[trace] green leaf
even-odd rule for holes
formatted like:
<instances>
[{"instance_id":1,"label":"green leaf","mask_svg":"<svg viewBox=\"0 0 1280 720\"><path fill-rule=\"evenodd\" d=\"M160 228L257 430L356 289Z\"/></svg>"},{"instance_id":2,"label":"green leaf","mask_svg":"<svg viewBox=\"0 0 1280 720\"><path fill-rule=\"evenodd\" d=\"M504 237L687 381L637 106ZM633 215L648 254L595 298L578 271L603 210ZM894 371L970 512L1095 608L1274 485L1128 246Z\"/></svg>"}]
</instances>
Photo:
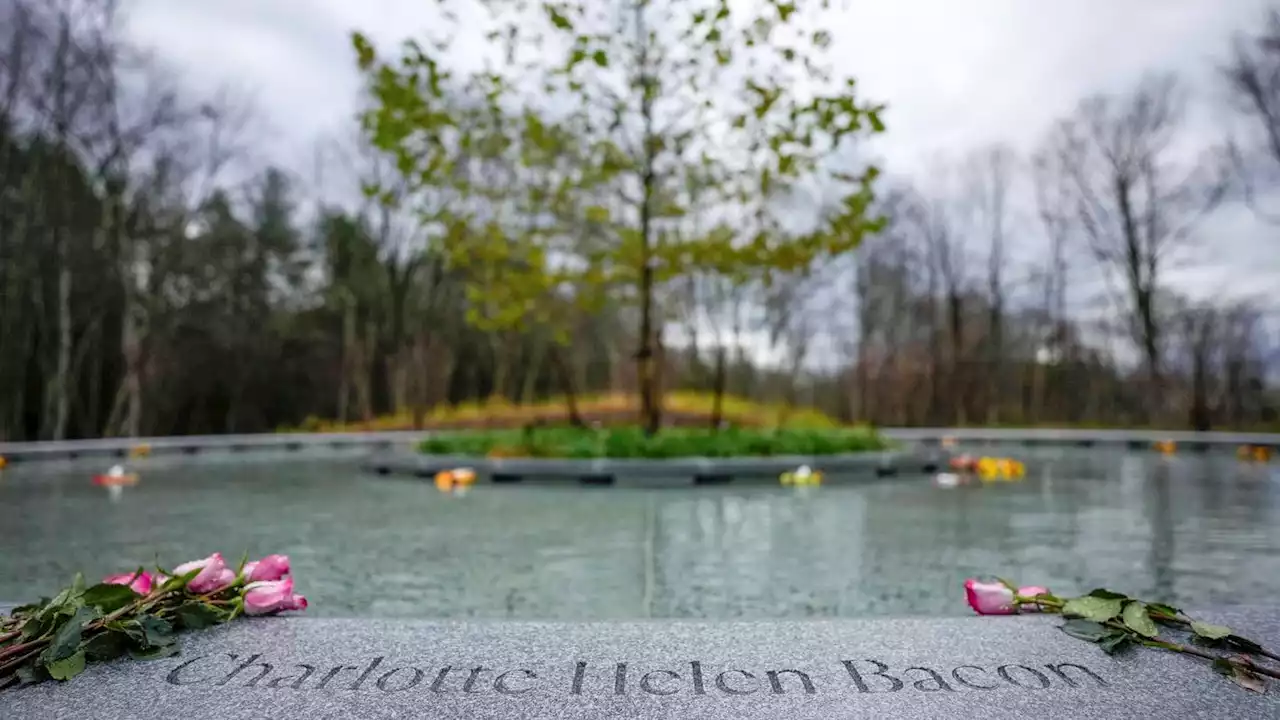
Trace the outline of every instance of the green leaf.
<instances>
[{"instance_id":1,"label":"green leaf","mask_svg":"<svg viewBox=\"0 0 1280 720\"><path fill-rule=\"evenodd\" d=\"M590 222L603 224L609 222L610 218L610 213L607 207L599 206L588 206L585 211L585 217Z\"/></svg>"},{"instance_id":2,"label":"green leaf","mask_svg":"<svg viewBox=\"0 0 1280 720\"><path fill-rule=\"evenodd\" d=\"M170 576L168 580L157 590L163 592L185 588L185 586L201 572L202 568L197 568L179 576Z\"/></svg>"},{"instance_id":3,"label":"green leaf","mask_svg":"<svg viewBox=\"0 0 1280 720\"><path fill-rule=\"evenodd\" d=\"M148 615L140 618L136 621L143 634L143 641L146 646L155 647L174 643L173 628L170 623L157 617Z\"/></svg>"},{"instance_id":4,"label":"green leaf","mask_svg":"<svg viewBox=\"0 0 1280 720\"><path fill-rule=\"evenodd\" d=\"M84 591L82 598L85 604L96 608L104 614L109 614L139 599L140 595L126 585L101 583L93 586Z\"/></svg>"},{"instance_id":5,"label":"green leaf","mask_svg":"<svg viewBox=\"0 0 1280 720\"><path fill-rule=\"evenodd\" d=\"M78 651L64 658L44 663L44 667L54 680L66 681L84 671L86 659L84 651Z\"/></svg>"},{"instance_id":6,"label":"green leaf","mask_svg":"<svg viewBox=\"0 0 1280 720\"><path fill-rule=\"evenodd\" d=\"M602 68L608 67L609 63L607 53L603 50L597 50L593 52L592 57L593 62L598 66Z\"/></svg>"},{"instance_id":7,"label":"green leaf","mask_svg":"<svg viewBox=\"0 0 1280 720\"><path fill-rule=\"evenodd\" d=\"M1118 599L1107 599L1088 596L1068 600L1064 605L1062 611L1063 615L1076 616L1099 622L1104 622L1118 616L1122 609L1122 601Z\"/></svg>"},{"instance_id":8,"label":"green leaf","mask_svg":"<svg viewBox=\"0 0 1280 720\"><path fill-rule=\"evenodd\" d=\"M16 670L15 675L18 679L21 685L26 685L39 683L49 679L48 671L41 665L25 665Z\"/></svg>"},{"instance_id":9,"label":"green leaf","mask_svg":"<svg viewBox=\"0 0 1280 720\"><path fill-rule=\"evenodd\" d=\"M1133 631L1148 638L1157 637L1159 630L1150 617L1145 604L1138 601L1131 601L1124 606L1122 617L1124 624Z\"/></svg>"},{"instance_id":10,"label":"green leaf","mask_svg":"<svg viewBox=\"0 0 1280 720\"><path fill-rule=\"evenodd\" d=\"M1160 603L1149 603L1147 608L1155 614L1167 616L1171 618L1176 618L1182 613L1179 609L1169 605Z\"/></svg>"},{"instance_id":11,"label":"green leaf","mask_svg":"<svg viewBox=\"0 0 1280 720\"><path fill-rule=\"evenodd\" d=\"M81 648L88 658L95 661L104 661L113 659L123 655L129 645L129 637L125 632L106 630L97 633L82 644Z\"/></svg>"},{"instance_id":12,"label":"green leaf","mask_svg":"<svg viewBox=\"0 0 1280 720\"><path fill-rule=\"evenodd\" d=\"M1102 588L1091 590L1087 597L1099 598L1107 600L1125 600L1129 599L1127 595Z\"/></svg>"},{"instance_id":13,"label":"green leaf","mask_svg":"<svg viewBox=\"0 0 1280 720\"><path fill-rule=\"evenodd\" d=\"M140 660L152 660L172 656L179 652L179 645L175 643L137 650L129 650L130 657Z\"/></svg>"},{"instance_id":14,"label":"green leaf","mask_svg":"<svg viewBox=\"0 0 1280 720\"><path fill-rule=\"evenodd\" d=\"M51 600L47 598L41 598L39 602L15 607L10 616L16 617L23 616L29 616L40 610L48 604Z\"/></svg>"},{"instance_id":15,"label":"green leaf","mask_svg":"<svg viewBox=\"0 0 1280 720\"><path fill-rule=\"evenodd\" d=\"M1113 632L1098 643L1100 648L1109 655L1119 652L1126 648L1130 642L1130 638L1127 634L1120 632Z\"/></svg>"},{"instance_id":16,"label":"green leaf","mask_svg":"<svg viewBox=\"0 0 1280 720\"><path fill-rule=\"evenodd\" d=\"M38 638L44 636L54 625L53 618L45 618L41 613L30 618L22 625L21 636L24 641Z\"/></svg>"},{"instance_id":17,"label":"green leaf","mask_svg":"<svg viewBox=\"0 0 1280 720\"><path fill-rule=\"evenodd\" d=\"M1262 651L1263 647L1259 644L1253 641L1234 634L1227 636L1226 640L1229 644L1248 653L1257 653Z\"/></svg>"},{"instance_id":18,"label":"green leaf","mask_svg":"<svg viewBox=\"0 0 1280 720\"><path fill-rule=\"evenodd\" d=\"M176 608L176 619L181 627L194 630L206 628L224 621L226 616L217 608L204 603L190 602Z\"/></svg>"},{"instance_id":19,"label":"green leaf","mask_svg":"<svg viewBox=\"0 0 1280 720\"><path fill-rule=\"evenodd\" d=\"M1222 675L1229 677L1233 675L1234 667L1230 662L1222 658L1217 658L1212 661L1212 669Z\"/></svg>"},{"instance_id":20,"label":"green leaf","mask_svg":"<svg viewBox=\"0 0 1280 720\"><path fill-rule=\"evenodd\" d=\"M1230 628L1223 626L1206 623L1198 621L1191 621L1191 627L1194 633L1200 637L1212 640L1217 640L1225 638L1233 633Z\"/></svg>"},{"instance_id":21,"label":"green leaf","mask_svg":"<svg viewBox=\"0 0 1280 720\"><path fill-rule=\"evenodd\" d=\"M551 23L557 28L561 30L572 30L573 26L569 19L556 8L549 4L544 3L543 7Z\"/></svg>"},{"instance_id":22,"label":"green leaf","mask_svg":"<svg viewBox=\"0 0 1280 720\"><path fill-rule=\"evenodd\" d=\"M1101 624L1090 620L1072 619L1064 623L1060 629L1067 634L1073 637L1090 642L1098 642L1109 636L1111 632Z\"/></svg>"},{"instance_id":23,"label":"green leaf","mask_svg":"<svg viewBox=\"0 0 1280 720\"><path fill-rule=\"evenodd\" d=\"M87 607L81 607L58 628L42 656L48 661L56 661L64 659L76 653L81 641L81 637L84 625L97 618L99 614L95 609Z\"/></svg>"}]
</instances>

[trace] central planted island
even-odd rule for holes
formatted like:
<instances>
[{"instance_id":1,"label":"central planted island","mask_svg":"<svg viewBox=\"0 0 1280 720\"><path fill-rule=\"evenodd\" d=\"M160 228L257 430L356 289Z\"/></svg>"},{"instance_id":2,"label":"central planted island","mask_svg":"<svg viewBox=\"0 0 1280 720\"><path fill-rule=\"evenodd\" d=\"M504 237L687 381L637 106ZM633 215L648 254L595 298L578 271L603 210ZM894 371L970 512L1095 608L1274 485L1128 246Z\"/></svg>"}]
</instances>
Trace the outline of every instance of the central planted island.
<instances>
[{"instance_id":1,"label":"central planted island","mask_svg":"<svg viewBox=\"0 0 1280 720\"><path fill-rule=\"evenodd\" d=\"M842 482L905 473L928 473L938 469L942 455L935 449L898 447L869 427L827 428L730 428L716 429L668 428L651 435L636 427L527 427L520 429L441 432L425 439L414 453L396 453L372 457L366 465L372 472L430 477L453 470L466 470L482 481L500 482L546 481L573 482L592 485L657 485L670 486L763 481L778 484L788 474L807 469L823 482Z\"/></svg>"}]
</instances>

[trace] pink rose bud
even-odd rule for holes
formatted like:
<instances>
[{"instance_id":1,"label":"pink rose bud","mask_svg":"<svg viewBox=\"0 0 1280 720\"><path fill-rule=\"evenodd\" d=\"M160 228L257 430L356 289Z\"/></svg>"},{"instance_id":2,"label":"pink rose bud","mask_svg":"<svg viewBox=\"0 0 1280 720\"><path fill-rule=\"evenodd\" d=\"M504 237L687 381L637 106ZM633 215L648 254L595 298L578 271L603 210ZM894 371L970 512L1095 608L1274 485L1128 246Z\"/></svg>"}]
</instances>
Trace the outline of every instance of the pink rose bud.
<instances>
[{"instance_id":1,"label":"pink rose bud","mask_svg":"<svg viewBox=\"0 0 1280 720\"><path fill-rule=\"evenodd\" d=\"M245 615L262 615L285 611L305 609L308 604L304 596L293 594L293 581L290 576L278 581L259 581L246 585L243 598Z\"/></svg>"},{"instance_id":2,"label":"pink rose bud","mask_svg":"<svg viewBox=\"0 0 1280 720\"><path fill-rule=\"evenodd\" d=\"M1013 614L1017 612L1014 602L1014 593L1002 584L998 582L984 582L971 578L966 580L964 584L968 603L978 614L987 615L996 615Z\"/></svg>"},{"instance_id":3,"label":"pink rose bud","mask_svg":"<svg viewBox=\"0 0 1280 720\"><path fill-rule=\"evenodd\" d=\"M1023 598L1032 598L1042 594L1049 594L1050 591L1046 588L1039 586L1027 586L1019 588L1017 595ZM1023 612L1034 612L1039 610L1039 606L1034 603L1023 603L1020 609Z\"/></svg>"},{"instance_id":4,"label":"pink rose bud","mask_svg":"<svg viewBox=\"0 0 1280 720\"><path fill-rule=\"evenodd\" d=\"M290 573L290 565L288 556L279 554L271 554L258 561L251 561L245 564L242 573L249 582L268 581L277 581Z\"/></svg>"},{"instance_id":5,"label":"pink rose bud","mask_svg":"<svg viewBox=\"0 0 1280 720\"><path fill-rule=\"evenodd\" d=\"M175 575L180 576L199 568L199 573L188 582L187 587L188 591L197 594L208 594L225 588L236 581L236 573L227 567L220 553L215 552L207 558L182 564L174 569Z\"/></svg>"},{"instance_id":6,"label":"pink rose bud","mask_svg":"<svg viewBox=\"0 0 1280 720\"><path fill-rule=\"evenodd\" d=\"M127 573L111 575L103 579L103 583L108 584L112 584L125 585L138 594L145 595L151 592L153 585L153 579L150 574L145 571L140 571L135 573Z\"/></svg>"}]
</instances>

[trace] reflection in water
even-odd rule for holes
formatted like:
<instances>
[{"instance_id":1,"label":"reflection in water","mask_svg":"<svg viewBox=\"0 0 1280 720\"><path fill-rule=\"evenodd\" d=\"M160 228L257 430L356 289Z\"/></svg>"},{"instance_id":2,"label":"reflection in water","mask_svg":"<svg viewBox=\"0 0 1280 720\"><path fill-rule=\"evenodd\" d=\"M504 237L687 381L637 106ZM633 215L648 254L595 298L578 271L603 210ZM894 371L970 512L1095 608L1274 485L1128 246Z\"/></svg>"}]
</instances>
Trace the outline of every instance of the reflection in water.
<instances>
[{"instance_id":1,"label":"reflection in water","mask_svg":"<svg viewBox=\"0 0 1280 720\"><path fill-rule=\"evenodd\" d=\"M708 618L967 614L960 587L967 576L995 574L1069 594L1105 585L1186 606L1268 604L1280 588L1280 479L1270 467L1219 456L1046 451L1027 456L1024 481L937 487L926 477L841 486L838 476L804 489L763 486L650 491L619 488L475 486L464 499L440 492L428 481L361 476L351 464L240 461L180 465L153 458L140 462L147 477L118 502L86 481L84 471L10 467L0 490L7 521L0 525L0 598L21 600L46 594L81 569L94 576L157 561L173 563L221 550L224 554L287 552L317 615L586 619L653 617Z\"/></svg>"}]
</instances>

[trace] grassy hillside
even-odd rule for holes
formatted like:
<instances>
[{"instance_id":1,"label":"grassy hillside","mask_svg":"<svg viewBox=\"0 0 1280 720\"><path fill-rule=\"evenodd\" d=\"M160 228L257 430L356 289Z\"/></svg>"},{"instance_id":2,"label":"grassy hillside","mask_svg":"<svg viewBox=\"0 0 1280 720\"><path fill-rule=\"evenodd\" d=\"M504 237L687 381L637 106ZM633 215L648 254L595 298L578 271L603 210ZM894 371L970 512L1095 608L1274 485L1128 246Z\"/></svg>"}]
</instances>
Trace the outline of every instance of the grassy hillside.
<instances>
[{"instance_id":1,"label":"grassy hillside","mask_svg":"<svg viewBox=\"0 0 1280 720\"><path fill-rule=\"evenodd\" d=\"M635 427L584 429L560 427L526 432L518 430L471 430L442 432L424 440L419 449L426 454L498 457L559 458L587 459L604 458L756 457L790 455L827 455L885 450L888 445L875 431L868 428L782 428L768 429L734 428L717 431L695 428L671 428L651 438Z\"/></svg>"},{"instance_id":2,"label":"grassy hillside","mask_svg":"<svg viewBox=\"0 0 1280 720\"><path fill-rule=\"evenodd\" d=\"M421 429L487 429L520 428L531 424L565 425L570 417L562 397L535 404L517 405L502 398L493 398L486 402L436 407L426 414ZM723 400L722 419L732 425L754 428L786 427L816 429L841 427L839 422L816 410L753 402L742 398L726 396ZM639 413L638 397L618 393L578 398L579 413L587 422L609 427L635 424ZM714 397L710 393L674 392L664 396L664 413L667 424L682 427L707 426L712 415ZM413 430L413 417L408 414L377 417L369 422L338 423L311 417L299 428L286 428L281 431L325 432Z\"/></svg>"}]
</instances>

